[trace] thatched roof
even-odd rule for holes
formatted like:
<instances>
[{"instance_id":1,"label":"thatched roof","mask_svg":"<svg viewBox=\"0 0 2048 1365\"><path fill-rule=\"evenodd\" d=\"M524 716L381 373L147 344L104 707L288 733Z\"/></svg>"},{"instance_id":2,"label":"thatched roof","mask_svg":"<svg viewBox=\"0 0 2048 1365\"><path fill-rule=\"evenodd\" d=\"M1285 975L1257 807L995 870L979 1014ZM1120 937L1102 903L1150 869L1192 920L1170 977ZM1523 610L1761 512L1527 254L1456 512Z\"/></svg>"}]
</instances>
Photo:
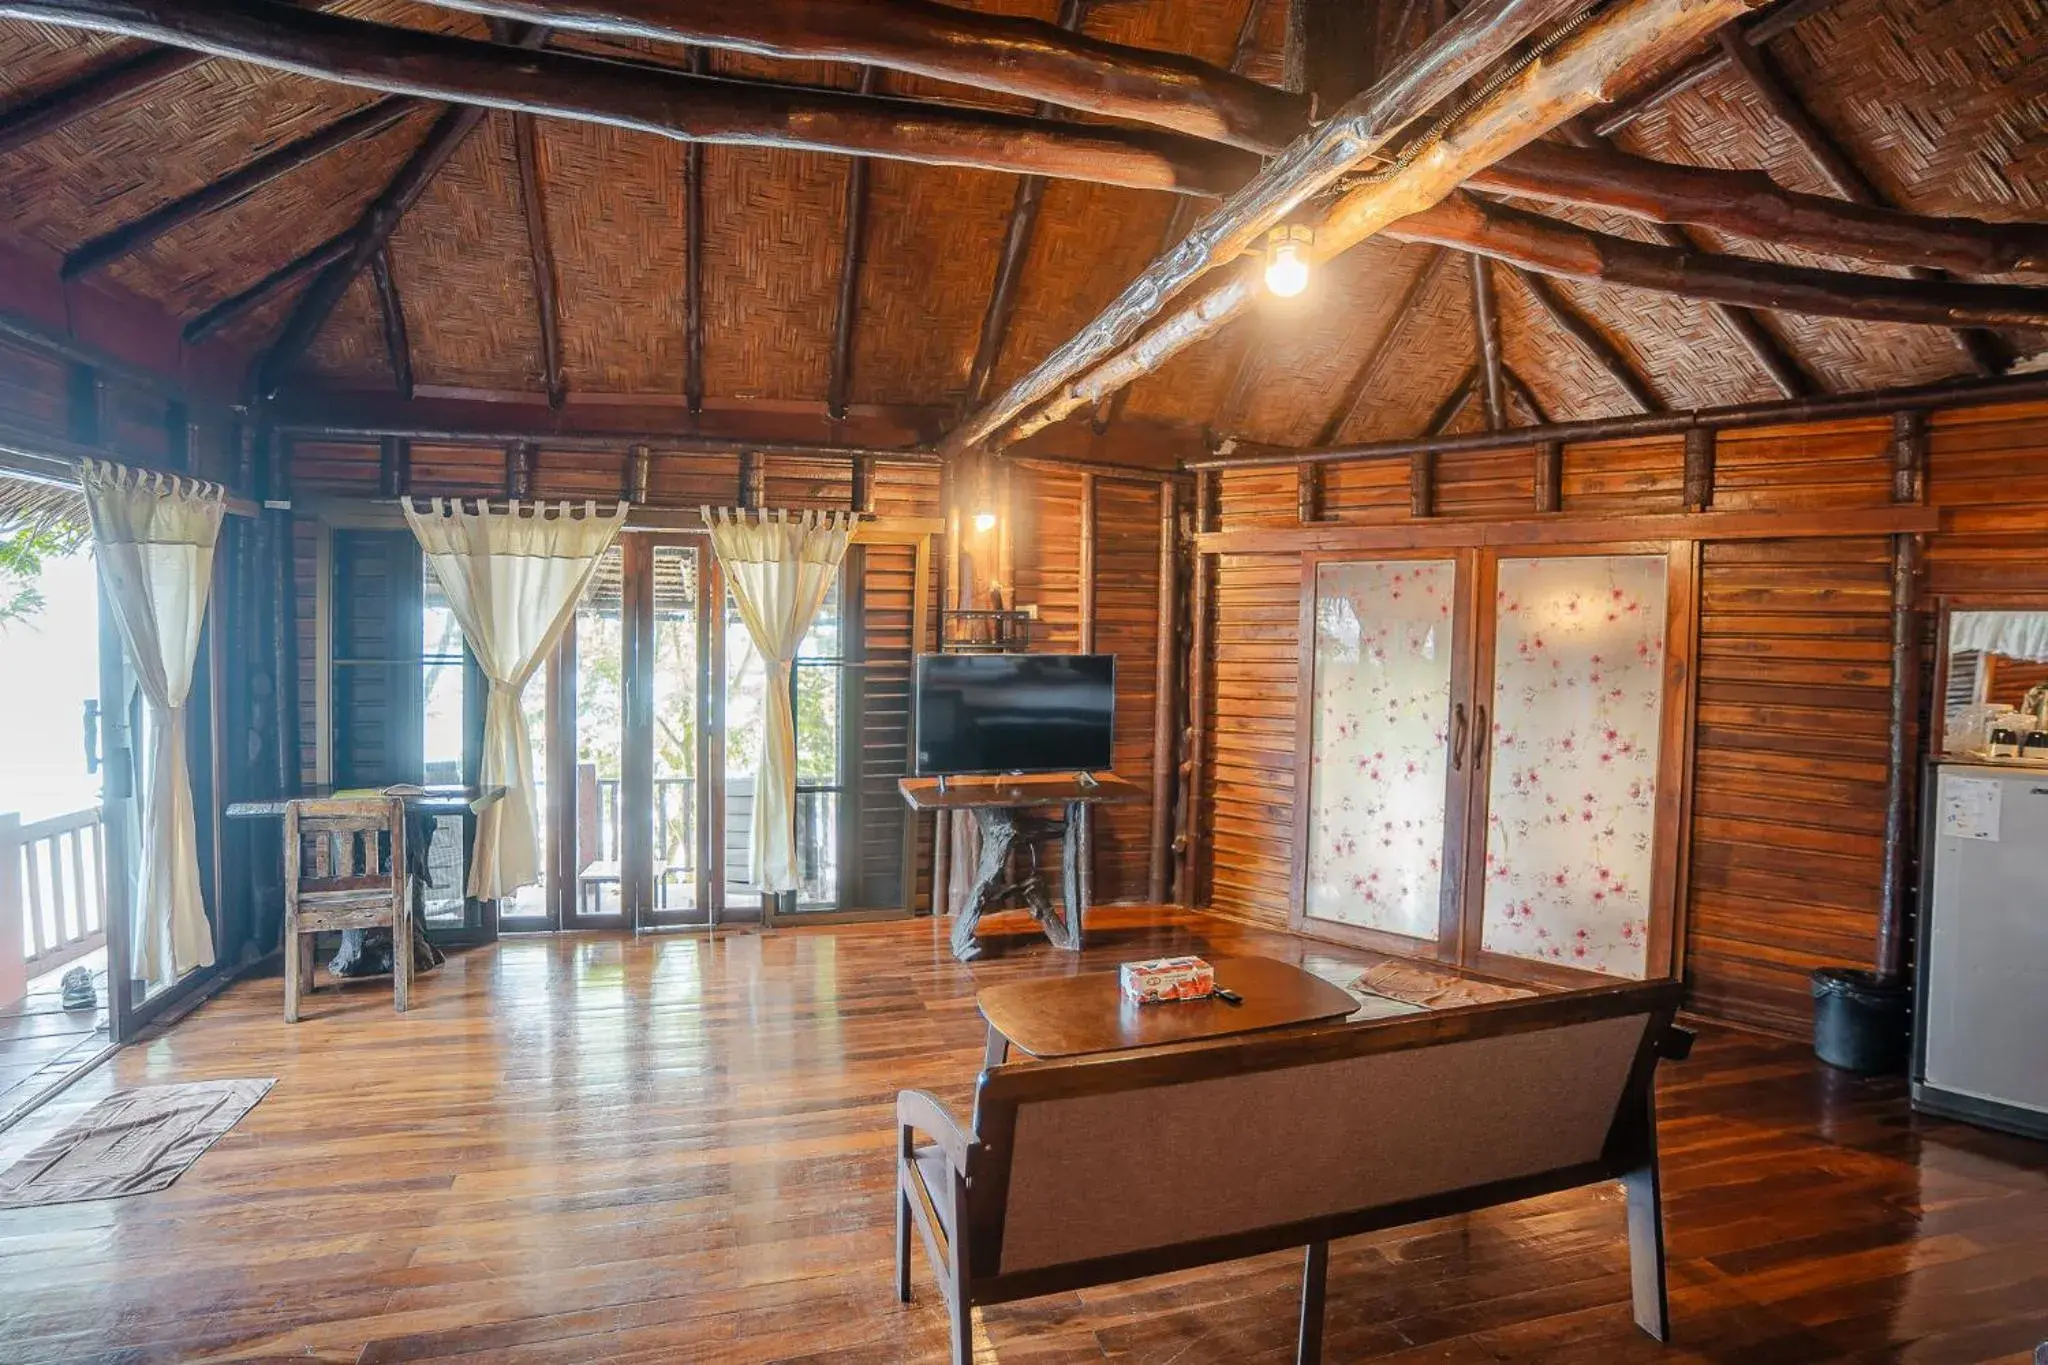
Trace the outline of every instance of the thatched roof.
<instances>
[{"instance_id":1,"label":"thatched roof","mask_svg":"<svg viewBox=\"0 0 2048 1365\"><path fill-rule=\"evenodd\" d=\"M1766 57L1867 178L1898 207L1999 219L2048 219L2048 11L2039 0L1838 0L1770 43ZM1127 413L1289 446L1312 443L1365 356L1397 327L1373 389L1338 434L1353 441L1418 433L1474 363L1468 258L1450 259L1405 317L1394 306L1436 248L1374 241L1346 256L1299 305L1246 320L1135 386ZM0 241L48 261L373 102L364 91L215 58L0 155ZM562 374L572 405L679 396L685 387L685 146L649 135L543 118L537 124L543 211L556 265ZM704 384L710 401L822 405L830 380L851 158L757 147L704 147ZM1017 188L1013 174L873 161L848 392L853 404L956 408L962 401ZM510 114L492 112L407 215L388 249L417 384L424 393L542 394L543 340ZM350 226L422 139L441 107L432 104L156 241L68 288L130 293L187 322ZM1048 187L993 382L1001 387L1073 333L1158 249L1177 200L1163 192L1054 180ZM1621 288L1567 283L1558 287L1674 408L1776 397L1778 391L1708 306ZM1622 129L1615 145L1665 161L1765 170L1788 187L1829 192L1811 159L1733 71L1723 71ZM1773 314L1763 321L1819 392L1910 383L1970 372L1952 331ZM1553 323L1513 272L1496 266L1507 364L1551 417L1591 417L1635 410L1613 380ZM1249 0L1102 0L1086 9L1087 34L1230 66ZM365 272L331 314L288 385L295 391L388 391L395 382L375 289ZM0 22L0 115L138 46L24 22ZM711 71L853 89L858 67L714 53ZM352 0L333 9L388 23L486 36L482 20L406 0ZM304 279L228 324L220 339L252 358L276 335ZM1284 2L1258 4L1240 71L1277 83ZM555 46L685 66L681 47L556 34ZM888 72L884 90L1017 110L1022 101ZM1708 248L1826 265L1767 244L1699 234ZM972 6L1053 19L1058 0L975 0ZM1647 240L1643 224L1554 209L1554 215ZM2006 334L2011 351L2040 350L2040 337Z\"/></svg>"}]
</instances>

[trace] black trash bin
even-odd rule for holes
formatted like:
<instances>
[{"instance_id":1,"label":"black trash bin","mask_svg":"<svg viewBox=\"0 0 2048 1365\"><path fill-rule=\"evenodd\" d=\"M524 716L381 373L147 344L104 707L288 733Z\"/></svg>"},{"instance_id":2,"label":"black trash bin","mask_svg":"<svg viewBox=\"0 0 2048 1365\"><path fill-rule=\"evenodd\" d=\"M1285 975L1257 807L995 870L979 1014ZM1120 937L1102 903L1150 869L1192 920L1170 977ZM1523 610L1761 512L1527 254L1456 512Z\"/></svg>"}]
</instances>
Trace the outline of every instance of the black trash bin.
<instances>
[{"instance_id":1,"label":"black trash bin","mask_svg":"<svg viewBox=\"0 0 2048 1365\"><path fill-rule=\"evenodd\" d=\"M1811 991L1814 1002L1814 1049L1820 1060L1832 1066L1860 1074L1894 1074L1905 1071L1910 1046L1910 995L1905 979L1888 981L1865 969L1827 968L1811 973Z\"/></svg>"}]
</instances>

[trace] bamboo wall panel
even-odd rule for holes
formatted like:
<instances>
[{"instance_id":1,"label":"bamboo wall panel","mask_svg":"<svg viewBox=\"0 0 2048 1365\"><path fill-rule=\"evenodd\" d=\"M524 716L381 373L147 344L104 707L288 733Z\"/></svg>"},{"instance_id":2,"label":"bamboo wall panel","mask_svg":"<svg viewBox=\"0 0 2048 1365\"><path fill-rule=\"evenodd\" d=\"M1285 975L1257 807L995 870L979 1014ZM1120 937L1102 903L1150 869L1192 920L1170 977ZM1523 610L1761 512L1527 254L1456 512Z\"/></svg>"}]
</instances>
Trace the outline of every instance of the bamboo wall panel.
<instances>
[{"instance_id":1,"label":"bamboo wall panel","mask_svg":"<svg viewBox=\"0 0 2048 1365\"><path fill-rule=\"evenodd\" d=\"M1250 526L1295 524L1299 517L1298 476L1294 469L1285 467L1226 469L1218 474L1218 529L1237 529ZM1404 490L1406 485L1406 464L1400 466Z\"/></svg>"},{"instance_id":2,"label":"bamboo wall panel","mask_svg":"<svg viewBox=\"0 0 2048 1365\"><path fill-rule=\"evenodd\" d=\"M941 513L940 470L932 466L880 463L875 468L874 496L876 515L886 517L938 517Z\"/></svg>"},{"instance_id":3,"label":"bamboo wall panel","mask_svg":"<svg viewBox=\"0 0 2048 1365\"><path fill-rule=\"evenodd\" d=\"M1471 452L1440 456L1436 462L1435 509L1438 516L1449 518L1513 518L1527 515L1534 499L1534 455L1526 451L1501 452Z\"/></svg>"},{"instance_id":4,"label":"bamboo wall panel","mask_svg":"<svg viewBox=\"0 0 2048 1365\"><path fill-rule=\"evenodd\" d=\"M601 503L615 503L623 495L625 476L623 456L571 450L550 449L544 442L534 451L531 496L536 499L581 501L595 500Z\"/></svg>"},{"instance_id":5,"label":"bamboo wall panel","mask_svg":"<svg viewBox=\"0 0 2048 1365\"><path fill-rule=\"evenodd\" d=\"M1020 467L1013 470L1011 484L1014 521L1014 599L1019 609L1037 608L1037 618L1030 626L1031 648L1037 652L1071 653L1080 651L1080 528L1082 503L1081 476L1070 471ZM964 548L984 568L977 581L986 581L994 570L996 550L992 535L980 535L969 529L963 534Z\"/></svg>"},{"instance_id":6,"label":"bamboo wall panel","mask_svg":"<svg viewBox=\"0 0 2048 1365\"><path fill-rule=\"evenodd\" d=\"M1149 790L1156 736L1154 732L1159 614L1159 537L1162 485L1096 480L1095 624L1093 650L1115 655L1117 669L1114 770ZM1101 807L1093 815L1094 895L1098 903L1141 900L1146 896L1150 857L1151 802Z\"/></svg>"},{"instance_id":7,"label":"bamboo wall panel","mask_svg":"<svg viewBox=\"0 0 2048 1365\"><path fill-rule=\"evenodd\" d=\"M1295 554L1214 557L1211 707L1203 718L1203 808L1208 826L1198 878L1212 908L1272 927L1285 927L1292 894L1290 866L1297 787L1295 721L1299 676L1300 559Z\"/></svg>"},{"instance_id":8,"label":"bamboo wall panel","mask_svg":"<svg viewBox=\"0 0 2048 1365\"><path fill-rule=\"evenodd\" d=\"M1683 509L1683 440L1676 437L1565 445L1563 452L1560 479L1560 506L1575 513L1612 515L1669 513Z\"/></svg>"},{"instance_id":9,"label":"bamboo wall panel","mask_svg":"<svg viewBox=\"0 0 2048 1365\"><path fill-rule=\"evenodd\" d=\"M1892 502L1891 423L1887 418L1761 430L1724 432L1716 438L1714 509L1741 511L1763 510L1792 511L1883 507Z\"/></svg>"},{"instance_id":10,"label":"bamboo wall panel","mask_svg":"<svg viewBox=\"0 0 2048 1365\"><path fill-rule=\"evenodd\" d=\"M1719 1016L1796 1032L1810 1019L1807 973L1823 965L1870 966L1875 939L1882 852L1889 703L1890 546L1880 538L1704 545L1686 973L1695 1008Z\"/></svg>"},{"instance_id":11,"label":"bamboo wall panel","mask_svg":"<svg viewBox=\"0 0 2048 1365\"><path fill-rule=\"evenodd\" d=\"M1322 472L1322 510L1327 520L1372 524L1408 520L1411 509L1410 467L1406 461L1387 460L1326 466Z\"/></svg>"},{"instance_id":12,"label":"bamboo wall panel","mask_svg":"<svg viewBox=\"0 0 2048 1365\"><path fill-rule=\"evenodd\" d=\"M505 486L505 457L502 449L470 446L446 446L415 443L411 448L412 491L415 495L425 497L497 497L503 495Z\"/></svg>"},{"instance_id":13,"label":"bamboo wall panel","mask_svg":"<svg viewBox=\"0 0 2048 1365\"><path fill-rule=\"evenodd\" d=\"M289 454L291 481L295 492L329 494L341 496L375 497L379 488L380 449L377 445L348 442L321 442L301 439L292 441Z\"/></svg>"}]
</instances>

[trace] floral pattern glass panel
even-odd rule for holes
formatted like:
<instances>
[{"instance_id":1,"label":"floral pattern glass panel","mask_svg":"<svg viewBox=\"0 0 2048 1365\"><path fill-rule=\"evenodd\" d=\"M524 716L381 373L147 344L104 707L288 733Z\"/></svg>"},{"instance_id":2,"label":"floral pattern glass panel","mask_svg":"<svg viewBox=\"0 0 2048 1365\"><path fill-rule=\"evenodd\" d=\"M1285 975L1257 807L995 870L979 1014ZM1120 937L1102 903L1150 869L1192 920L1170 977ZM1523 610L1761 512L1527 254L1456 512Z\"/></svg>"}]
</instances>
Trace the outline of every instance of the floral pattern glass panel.
<instances>
[{"instance_id":1,"label":"floral pattern glass panel","mask_svg":"<svg viewBox=\"0 0 2048 1365\"><path fill-rule=\"evenodd\" d=\"M1439 560L1324 564L1317 569L1306 915L1434 941L1437 936L1445 833L1446 751L1456 565Z\"/></svg>"},{"instance_id":2,"label":"floral pattern glass panel","mask_svg":"<svg viewBox=\"0 0 2048 1365\"><path fill-rule=\"evenodd\" d=\"M1644 976L1665 654L1667 560L1661 556L1591 556L1499 560L1482 944L1485 950L1631 978Z\"/></svg>"}]
</instances>

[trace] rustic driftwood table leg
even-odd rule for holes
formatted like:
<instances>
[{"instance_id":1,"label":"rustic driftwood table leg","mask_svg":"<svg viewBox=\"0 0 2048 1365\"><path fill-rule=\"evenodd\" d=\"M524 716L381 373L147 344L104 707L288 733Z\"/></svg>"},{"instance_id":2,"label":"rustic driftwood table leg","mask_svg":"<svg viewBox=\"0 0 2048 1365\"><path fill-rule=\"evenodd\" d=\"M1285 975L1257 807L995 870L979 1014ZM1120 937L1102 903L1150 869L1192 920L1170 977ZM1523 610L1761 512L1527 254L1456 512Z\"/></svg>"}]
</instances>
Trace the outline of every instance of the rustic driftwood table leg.
<instances>
[{"instance_id":1,"label":"rustic driftwood table leg","mask_svg":"<svg viewBox=\"0 0 2048 1365\"><path fill-rule=\"evenodd\" d=\"M1084 918L1089 890L1090 831L1089 808L1085 803L1075 802L1067 805L1065 831L1062 843L1062 884L1064 913L1048 917L1045 922L1048 936L1056 946L1078 952L1084 943Z\"/></svg>"},{"instance_id":2,"label":"rustic driftwood table leg","mask_svg":"<svg viewBox=\"0 0 2048 1365\"><path fill-rule=\"evenodd\" d=\"M953 953L959 961L971 961L980 955L981 950L975 938L975 929L981 915L1003 885L1010 853L1017 835L1016 813L1008 808L975 808L981 843L974 881L959 912L955 914L951 944Z\"/></svg>"}]
</instances>

